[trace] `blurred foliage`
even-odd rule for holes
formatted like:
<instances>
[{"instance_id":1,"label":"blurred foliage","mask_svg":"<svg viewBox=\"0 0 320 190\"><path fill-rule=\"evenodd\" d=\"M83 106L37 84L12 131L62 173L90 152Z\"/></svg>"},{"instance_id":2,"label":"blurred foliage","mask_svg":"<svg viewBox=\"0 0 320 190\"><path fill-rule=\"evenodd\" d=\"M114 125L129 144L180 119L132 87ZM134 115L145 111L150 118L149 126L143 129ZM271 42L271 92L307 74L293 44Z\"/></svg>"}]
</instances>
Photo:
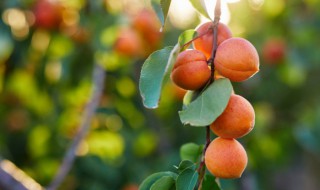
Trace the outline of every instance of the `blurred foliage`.
<instances>
[{"instance_id":1,"label":"blurred foliage","mask_svg":"<svg viewBox=\"0 0 320 190\"><path fill-rule=\"evenodd\" d=\"M204 129L184 127L179 120L177 111L181 109L182 94L169 82L165 85L158 110L147 110L143 107L138 88L138 80L141 67L146 55L127 56L113 50L118 32L124 26L131 27L133 15L143 8L152 6L148 1L130 0L115 1L107 0L88 1L82 0L60 0L63 14L59 25L51 28L41 27L35 20L35 6L38 0L1 0L0 6L0 153L2 157L9 159L44 186L48 185L57 171L65 152L78 129L85 106L91 91L92 64L97 63L103 65L107 74L104 94L91 125L91 131L81 144L76 162L60 189L133 189L147 176L156 171L172 170L179 162L179 147L186 142L205 143ZM228 5L230 16L229 26L234 36L245 37L255 45L260 55L260 72L251 79L242 83L234 83L235 92L245 97L253 104L256 114L256 122L255 129L241 141L248 153L249 165L241 179L220 181L224 190L247 189L312 189L319 187L320 137L320 90L319 86L320 76L320 40L317 36L320 31L320 2L316 0L293 1L277 0L242 0ZM171 7L161 43L154 47L144 46L148 53L162 47L175 44L179 35L185 30L195 28L204 18L198 16L187 1L179 1L179 6ZM263 54L265 44L272 39L281 39L285 44L284 56L280 59L271 63Z\"/></svg>"}]
</instances>

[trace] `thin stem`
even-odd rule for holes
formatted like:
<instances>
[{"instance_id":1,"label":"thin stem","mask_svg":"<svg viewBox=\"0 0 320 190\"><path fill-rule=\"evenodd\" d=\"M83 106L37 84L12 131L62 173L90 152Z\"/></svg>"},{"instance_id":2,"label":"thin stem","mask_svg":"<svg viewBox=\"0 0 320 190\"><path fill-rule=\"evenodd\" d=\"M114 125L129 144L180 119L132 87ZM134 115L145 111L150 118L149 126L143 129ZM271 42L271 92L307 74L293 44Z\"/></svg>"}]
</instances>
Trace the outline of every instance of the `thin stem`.
<instances>
[{"instance_id":1,"label":"thin stem","mask_svg":"<svg viewBox=\"0 0 320 190\"><path fill-rule=\"evenodd\" d=\"M218 32L218 25L220 20L221 12L221 1L219 0L216 1L215 10L215 15L213 23L213 45L211 55L208 61L208 65L212 66L211 67L211 76L210 83L214 82L214 70L215 72L214 61L215 57L217 48L218 46L217 42ZM206 126L206 143L202 153L201 161L199 165L198 172L199 173L198 184L196 188L196 189L201 190L202 188L202 184L204 179L205 171L205 153L211 141L210 136L210 126Z\"/></svg>"},{"instance_id":2,"label":"thin stem","mask_svg":"<svg viewBox=\"0 0 320 190\"><path fill-rule=\"evenodd\" d=\"M79 147L81 142L88 132L90 128L91 120L99 103L103 90L105 76L105 72L104 70L100 65L96 64L94 68L93 77L93 92L89 102L88 103L85 109L85 111L83 115L83 120L82 120L80 128L77 134L74 138L71 145L67 151L65 155L62 163L57 174L47 189L48 190L54 190L58 188L70 170L74 162L78 148Z\"/></svg>"},{"instance_id":3,"label":"thin stem","mask_svg":"<svg viewBox=\"0 0 320 190\"><path fill-rule=\"evenodd\" d=\"M211 27L209 27L206 32L198 36L197 36L191 40L189 41L184 44L183 43L183 48L188 46L194 41L202 37L212 31L214 29Z\"/></svg>"},{"instance_id":4,"label":"thin stem","mask_svg":"<svg viewBox=\"0 0 320 190\"><path fill-rule=\"evenodd\" d=\"M207 149L210 144L211 141L210 136L210 126L206 126L206 142L202 153L201 160L200 165L199 163L199 168L197 170L199 174L198 183L197 189L200 190L201 190L205 172L205 153Z\"/></svg>"}]
</instances>

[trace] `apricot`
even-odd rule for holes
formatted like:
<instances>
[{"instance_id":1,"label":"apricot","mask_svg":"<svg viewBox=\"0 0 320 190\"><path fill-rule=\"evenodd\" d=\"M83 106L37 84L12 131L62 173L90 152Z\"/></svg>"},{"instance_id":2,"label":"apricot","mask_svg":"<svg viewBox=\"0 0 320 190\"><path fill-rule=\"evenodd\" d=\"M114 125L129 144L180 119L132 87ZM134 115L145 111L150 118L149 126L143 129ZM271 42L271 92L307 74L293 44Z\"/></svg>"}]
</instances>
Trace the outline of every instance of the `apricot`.
<instances>
[{"instance_id":1,"label":"apricot","mask_svg":"<svg viewBox=\"0 0 320 190\"><path fill-rule=\"evenodd\" d=\"M231 81L238 82L246 80L252 76L259 71L259 57L257 52L254 46L248 41L242 38L230 38L221 43L218 47L214 61L215 68L219 73L225 77L230 79Z\"/></svg>"},{"instance_id":2,"label":"apricot","mask_svg":"<svg viewBox=\"0 0 320 190\"><path fill-rule=\"evenodd\" d=\"M119 31L117 38L114 45L114 50L119 54L131 57L141 56L142 47L142 43L140 38L138 34L133 29L129 28L121 28Z\"/></svg>"},{"instance_id":3,"label":"apricot","mask_svg":"<svg viewBox=\"0 0 320 190\"><path fill-rule=\"evenodd\" d=\"M281 39L277 39L273 38L275 39L269 39L264 45L262 49L262 53L264 60L266 60L267 63L275 64L279 63L284 59L286 52L286 47L285 42Z\"/></svg>"},{"instance_id":4,"label":"apricot","mask_svg":"<svg viewBox=\"0 0 320 190\"><path fill-rule=\"evenodd\" d=\"M228 179L233 178L240 178L247 164L247 155L245 150L241 144L237 140L233 139L227 139L218 137L212 141L208 147L205 153L205 163L208 169L215 177L220 178L224 178Z\"/></svg>"},{"instance_id":5,"label":"apricot","mask_svg":"<svg viewBox=\"0 0 320 190\"><path fill-rule=\"evenodd\" d=\"M238 138L243 136L249 133L253 129L255 122L255 115L254 110L250 102L241 96L235 94L231 94L229 101L226 108L223 112L210 126L211 130L218 136L225 138Z\"/></svg>"},{"instance_id":6,"label":"apricot","mask_svg":"<svg viewBox=\"0 0 320 190\"><path fill-rule=\"evenodd\" d=\"M40 27L46 29L57 29L62 21L62 13L63 9L61 4L56 1L42 0L38 0L34 8L33 12L35 16L35 26Z\"/></svg>"},{"instance_id":7,"label":"apricot","mask_svg":"<svg viewBox=\"0 0 320 190\"><path fill-rule=\"evenodd\" d=\"M207 64L205 55L200 51L196 50L187 50L180 53L177 58L172 71L171 76L172 81L178 86L184 89L189 90L196 90L204 86L209 79L211 75L211 71Z\"/></svg>"},{"instance_id":8,"label":"apricot","mask_svg":"<svg viewBox=\"0 0 320 190\"><path fill-rule=\"evenodd\" d=\"M213 46L213 40L214 36L213 34L213 30L206 34L204 33L208 32L209 26L210 28L213 24L212 22L208 22L199 26L196 30L198 34L198 36L205 34L205 35L193 41L193 44L194 48L201 51L206 55L207 59L209 59L211 55ZM232 34L229 28L224 24L223 23L219 23L218 25L218 29L217 44L218 46L220 44L227 39L231 38L232 36Z\"/></svg>"},{"instance_id":9,"label":"apricot","mask_svg":"<svg viewBox=\"0 0 320 190\"><path fill-rule=\"evenodd\" d=\"M142 9L133 19L132 24L135 29L141 34L148 44L149 46L154 47L158 46L162 38L162 33L160 32L161 24L154 11L153 11L149 9Z\"/></svg>"}]
</instances>

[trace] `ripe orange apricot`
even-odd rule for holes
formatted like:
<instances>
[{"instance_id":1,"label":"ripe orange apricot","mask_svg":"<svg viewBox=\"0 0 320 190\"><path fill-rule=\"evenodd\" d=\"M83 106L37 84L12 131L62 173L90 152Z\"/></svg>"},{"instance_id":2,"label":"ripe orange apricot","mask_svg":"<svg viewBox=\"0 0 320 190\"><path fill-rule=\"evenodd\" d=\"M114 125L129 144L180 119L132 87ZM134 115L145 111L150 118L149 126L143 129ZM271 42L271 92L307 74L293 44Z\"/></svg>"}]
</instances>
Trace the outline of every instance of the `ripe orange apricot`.
<instances>
[{"instance_id":1,"label":"ripe orange apricot","mask_svg":"<svg viewBox=\"0 0 320 190\"><path fill-rule=\"evenodd\" d=\"M207 59L209 59L210 58L213 46L213 40L214 36L213 34L213 30L210 31L210 32L203 36L193 41L193 44L194 48L201 51L206 55ZM219 23L218 26L218 30L217 43L218 45L222 43L225 40L232 37L232 34L230 30L225 24L221 23ZM196 30L198 34L198 36L205 34L212 25L212 22L208 22L199 26Z\"/></svg>"},{"instance_id":2,"label":"ripe orange apricot","mask_svg":"<svg viewBox=\"0 0 320 190\"><path fill-rule=\"evenodd\" d=\"M242 38L230 38L221 43L218 47L217 50L214 62L215 67L218 72L225 77L230 79L232 81L238 82L243 81L251 77L259 71L259 57L257 52L254 46L248 41Z\"/></svg>"},{"instance_id":3,"label":"ripe orange apricot","mask_svg":"<svg viewBox=\"0 0 320 190\"><path fill-rule=\"evenodd\" d=\"M229 101L226 108L223 112L210 126L211 130L218 136L225 138L238 138L243 136L249 133L253 129L255 121L255 115L254 110L250 102L241 96L235 94L231 94Z\"/></svg>"},{"instance_id":4,"label":"ripe orange apricot","mask_svg":"<svg viewBox=\"0 0 320 190\"><path fill-rule=\"evenodd\" d=\"M205 163L208 169L215 177L228 179L233 178L240 178L247 164L247 155L245 150L241 144L237 140L233 139L227 139L218 137L212 141L208 147L205 153Z\"/></svg>"},{"instance_id":5,"label":"ripe orange apricot","mask_svg":"<svg viewBox=\"0 0 320 190\"><path fill-rule=\"evenodd\" d=\"M133 29L129 28L121 28L119 31L118 36L115 42L114 46L114 50L118 53L123 55L132 57L137 56L141 56L142 49L142 44L141 40L139 36Z\"/></svg>"},{"instance_id":6,"label":"ripe orange apricot","mask_svg":"<svg viewBox=\"0 0 320 190\"><path fill-rule=\"evenodd\" d=\"M209 79L211 75L211 71L207 64L205 55L200 51L196 50L187 50L180 53L177 58L172 71L171 76L172 81L178 86L184 89L189 90L196 90L204 86Z\"/></svg>"},{"instance_id":7,"label":"ripe orange apricot","mask_svg":"<svg viewBox=\"0 0 320 190\"><path fill-rule=\"evenodd\" d=\"M147 42L149 46L153 47L159 45L160 42L162 37L162 33L160 32L161 24L155 13L155 12L150 9L142 9L133 19L132 23L134 28L139 32L141 33L141 34Z\"/></svg>"}]
</instances>

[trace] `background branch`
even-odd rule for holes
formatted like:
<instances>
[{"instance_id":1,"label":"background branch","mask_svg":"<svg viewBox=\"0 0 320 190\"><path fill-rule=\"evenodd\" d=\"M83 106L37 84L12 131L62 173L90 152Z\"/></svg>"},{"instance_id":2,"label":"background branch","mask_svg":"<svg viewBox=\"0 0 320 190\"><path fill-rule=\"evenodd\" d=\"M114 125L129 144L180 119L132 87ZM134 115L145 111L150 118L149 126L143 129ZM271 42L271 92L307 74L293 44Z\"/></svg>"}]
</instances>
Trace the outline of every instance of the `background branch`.
<instances>
[{"instance_id":1,"label":"background branch","mask_svg":"<svg viewBox=\"0 0 320 190\"><path fill-rule=\"evenodd\" d=\"M58 188L63 181L70 170L74 162L76 155L77 150L81 142L86 135L90 128L91 120L97 108L103 92L104 81L105 77L105 72L103 68L99 65L95 63L93 74L93 91L90 99L86 107L82 118L83 118L80 128L77 134L74 138L71 145L65 155L62 164L59 169L58 172L53 180L47 189L48 190L54 190Z\"/></svg>"},{"instance_id":2,"label":"background branch","mask_svg":"<svg viewBox=\"0 0 320 190\"><path fill-rule=\"evenodd\" d=\"M4 160L0 158L0 189L3 190L41 190L43 189L40 184L39 184L12 163L12 162L8 160Z\"/></svg>"}]
</instances>

